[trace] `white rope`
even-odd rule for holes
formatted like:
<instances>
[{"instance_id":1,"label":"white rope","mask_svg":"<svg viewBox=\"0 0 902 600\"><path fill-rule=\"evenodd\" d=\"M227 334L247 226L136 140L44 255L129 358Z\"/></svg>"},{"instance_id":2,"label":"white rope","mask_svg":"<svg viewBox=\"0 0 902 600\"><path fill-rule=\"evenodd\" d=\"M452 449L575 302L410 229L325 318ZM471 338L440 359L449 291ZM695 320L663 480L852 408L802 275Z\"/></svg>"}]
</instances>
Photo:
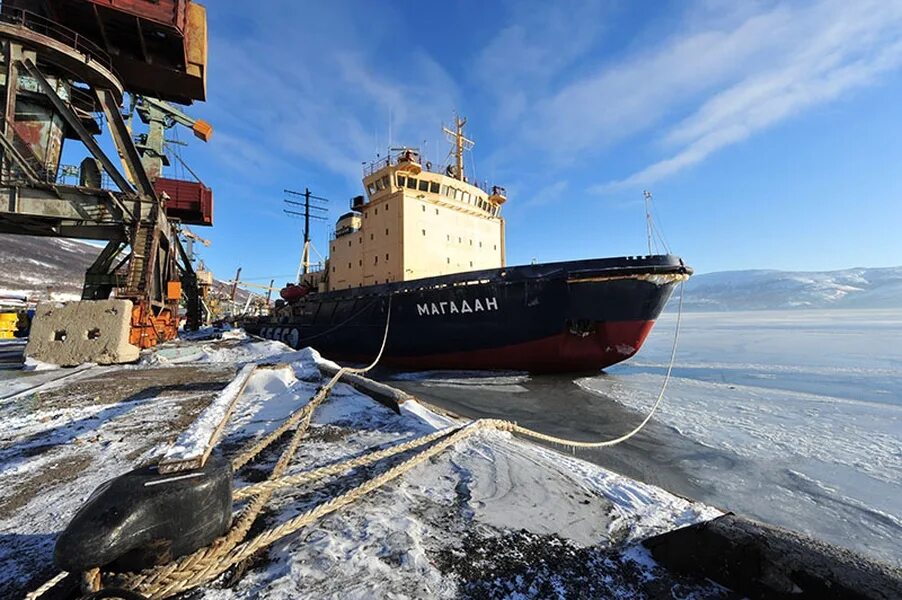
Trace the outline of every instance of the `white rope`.
<instances>
[{"instance_id":1,"label":"white rope","mask_svg":"<svg viewBox=\"0 0 902 600\"><path fill-rule=\"evenodd\" d=\"M639 425L629 432L615 439L597 442L581 442L552 436L538 432L516 425L513 431L530 437L574 448L597 448L614 446L631 438L641 431L654 415L664 396L669 382L675 361L680 330L684 293L682 281L680 287L680 295L677 318L669 363L660 391L650 411Z\"/></svg>"}]
</instances>

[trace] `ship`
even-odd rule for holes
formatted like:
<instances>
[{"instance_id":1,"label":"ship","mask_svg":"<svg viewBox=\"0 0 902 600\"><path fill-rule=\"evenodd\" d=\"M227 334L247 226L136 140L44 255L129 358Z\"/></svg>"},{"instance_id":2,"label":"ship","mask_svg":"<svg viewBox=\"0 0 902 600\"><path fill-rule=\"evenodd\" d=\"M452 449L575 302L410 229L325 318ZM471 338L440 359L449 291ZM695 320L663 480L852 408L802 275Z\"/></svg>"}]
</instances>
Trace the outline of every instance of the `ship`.
<instances>
[{"instance_id":1,"label":"ship","mask_svg":"<svg viewBox=\"0 0 902 600\"><path fill-rule=\"evenodd\" d=\"M249 318L242 323L247 333L284 342L294 348L312 346L327 358L345 362L368 363L382 351L380 365L412 370L511 370L541 373L597 371L631 357L640 349L676 286L693 272L679 257L670 254L589 259L511 266L505 262L505 222L501 211L508 197L504 188L471 181L464 172L463 154L475 143L464 136L465 119L457 117L451 128L442 128L452 141L451 164L438 168L421 158L418 148L394 148L386 156L364 166L364 194L351 199L350 211L338 217L323 269L311 269L308 225L298 283L286 285L270 316Z\"/></svg>"}]
</instances>

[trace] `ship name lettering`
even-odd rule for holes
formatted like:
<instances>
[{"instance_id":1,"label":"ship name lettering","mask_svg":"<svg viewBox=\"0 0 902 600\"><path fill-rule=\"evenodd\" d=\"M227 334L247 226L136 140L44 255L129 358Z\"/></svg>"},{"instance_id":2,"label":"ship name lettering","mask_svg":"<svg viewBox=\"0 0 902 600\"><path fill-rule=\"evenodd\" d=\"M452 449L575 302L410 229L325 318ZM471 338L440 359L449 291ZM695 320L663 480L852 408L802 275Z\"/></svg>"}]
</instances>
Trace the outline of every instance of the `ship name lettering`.
<instances>
[{"instance_id":1,"label":"ship name lettering","mask_svg":"<svg viewBox=\"0 0 902 600\"><path fill-rule=\"evenodd\" d=\"M463 299L458 302L453 300L428 303L417 303L417 309L418 316L426 316L452 314L460 314L498 310L498 302L496 297L487 297L483 298L477 298L470 301Z\"/></svg>"}]
</instances>

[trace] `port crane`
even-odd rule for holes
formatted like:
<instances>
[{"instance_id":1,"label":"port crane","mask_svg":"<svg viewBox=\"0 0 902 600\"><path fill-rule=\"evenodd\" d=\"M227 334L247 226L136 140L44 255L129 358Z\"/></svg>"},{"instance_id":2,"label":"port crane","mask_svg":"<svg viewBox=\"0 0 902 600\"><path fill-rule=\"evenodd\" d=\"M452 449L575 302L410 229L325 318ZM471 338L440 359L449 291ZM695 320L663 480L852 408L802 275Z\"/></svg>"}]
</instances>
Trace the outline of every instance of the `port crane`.
<instances>
[{"instance_id":1,"label":"port crane","mask_svg":"<svg viewBox=\"0 0 902 600\"><path fill-rule=\"evenodd\" d=\"M190 0L180 2L163 18L157 3L115 3L99 9L90 0L24 0L0 5L0 109L0 233L104 240L106 245L86 272L82 300L103 300L112 296L133 302L128 321L130 343L143 349L178 335L180 301L185 301L188 328L199 326L201 311L197 275L178 236L180 225L212 225L212 192L200 182L164 178L166 162L163 131L176 125L189 127L200 140L208 141L213 128L172 105L206 100L206 8ZM81 143L89 155L77 167L60 164L63 146L68 139ZM121 111L126 95L134 101L134 109L148 129L136 138ZM96 138L107 131L123 168L113 162ZM59 175L78 174L77 186L64 183Z\"/></svg>"}]
</instances>

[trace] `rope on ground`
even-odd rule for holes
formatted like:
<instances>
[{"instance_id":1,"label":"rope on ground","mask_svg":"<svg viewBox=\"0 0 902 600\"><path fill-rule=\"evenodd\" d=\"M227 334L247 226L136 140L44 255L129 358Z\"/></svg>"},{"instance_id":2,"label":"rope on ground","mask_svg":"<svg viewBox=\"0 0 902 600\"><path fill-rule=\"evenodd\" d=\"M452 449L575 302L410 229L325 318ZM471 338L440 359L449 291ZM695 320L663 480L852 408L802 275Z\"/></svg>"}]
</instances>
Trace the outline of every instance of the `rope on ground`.
<instances>
[{"instance_id":1,"label":"rope on ground","mask_svg":"<svg viewBox=\"0 0 902 600\"><path fill-rule=\"evenodd\" d=\"M67 571L62 571L35 590L27 594L24 598L24 600L36 600L59 583L69 575Z\"/></svg>"},{"instance_id":2,"label":"rope on ground","mask_svg":"<svg viewBox=\"0 0 902 600\"><path fill-rule=\"evenodd\" d=\"M291 441L266 481L236 491L236 499L251 499L227 534L209 546L172 563L134 574L124 574L115 578L120 585L155 599L164 598L193 588L213 580L229 568L249 558L262 549L327 515L344 507L402 475L420 464L481 430L505 431L567 446L596 448L613 446L632 438L649 422L662 400L672 373L680 329L684 293L681 284L679 307L670 361L661 389L650 411L640 424L623 436L610 440L598 442L581 442L544 434L504 420L479 419L461 428L440 430L391 447L352 459L292 476L282 476L311 420L314 411L345 373L365 373L377 365L385 349L391 313L391 296L389 302L384 337L377 357L369 366L359 369L341 368L326 385L322 387L306 406L292 414L276 431L238 455L233 461L236 469L245 464L291 427L298 424ZM338 496L252 538L241 543L254 520L275 491L281 488L307 483L375 462L430 443L445 437L393 467ZM62 573L27 597L36 598L61 580L66 574Z\"/></svg>"},{"instance_id":3,"label":"rope on ground","mask_svg":"<svg viewBox=\"0 0 902 600\"><path fill-rule=\"evenodd\" d=\"M147 581L145 587L136 581L137 589L153 598L163 598L204 584L214 579L227 569L249 558L262 549L327 515L344 507L402 475L432 457L483 429L506 431L561 444L580 447L606 447L621 443L637 434L650 420L663 398L674 365L682 314L683 291L681 286L680 303L670 361L661 390L649 413L638 426L623 436L602 442L580 442L543 434L504 420L480 419L457 431L392 468L332 499L311 509L232 548L228 555L220 555L220 561L198 563L186 569L168 569L153 581ZM448 433L448 430L442 430L378 452L380 458L361 457L298 475L284 478L273 477L256 488L239 495L272 494L276 489L316 480L423 445ZM355 372L365 372L375 366L384 349L388 331L387 326L383 346L374 364ZM342 373L352 371L341 369L331 381L336 381Z\"/></svg>"},{"instance_id":4,"label":"rope on ground","mask_svg":"<svg viewBox=\"0 0 902 600\"><path fill-rule=\"evenodd\" d=\"M210 545L167 565L146 570L139 573L114 577L117 585L138 591L152 598L164 598L184 589L179 582L189 580L201 573L214 573L213 578L228 568L222 560L246 535L252 525L277 488L259 490L250 495L250 501L244 508L227 534ZM387 309L386 322L383 338L378 354L371 364L362 368L341 368L315 395L305 407L289 417L289 422L298 424L290 442L270 474L269 479L281 478L290 463L304 434L308 428L315 410L328 396L335 384L347 373L365 373L375 367L381 359L387 344L391 314L392 297L390 295ZM279 437L271 435L240 454L241 465L251 460ZM286 431L290 428L283 425L278 430Z\"/></svg>"}]
</instances>

